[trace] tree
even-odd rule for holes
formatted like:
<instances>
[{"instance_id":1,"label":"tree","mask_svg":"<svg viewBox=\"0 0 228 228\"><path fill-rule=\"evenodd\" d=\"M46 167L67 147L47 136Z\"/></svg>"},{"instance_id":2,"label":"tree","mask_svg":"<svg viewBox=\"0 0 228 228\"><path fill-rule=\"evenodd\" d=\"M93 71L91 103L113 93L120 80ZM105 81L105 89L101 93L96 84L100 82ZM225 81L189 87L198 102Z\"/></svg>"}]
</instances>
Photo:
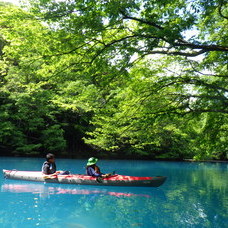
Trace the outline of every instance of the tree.
<instances>
[{"instance_id":1,"label":"tree","mask_svg":"<svg viewBox=\"0 0 228 228\"><path fill-rule=\"evenodd\" d=\"M0 23L2 39L1 60L0 58L1 72L1 83L0 87L1 99L1 138L0 136L1 147L8 148L16 154L25 154L29 155L38 154L45 151L54 151L58 150L60 154L66 147L66 143L61 125L56 119L55 113L57 110L51 101L53 97L53 92L56 84L49 80L48 75L43 73L45 61L39 57L49 51L49 44L51 35L46 27L37 22L32 14L31 14L11 5L6 6L1 7L1 13Z\"/></svg>"}]
</instances>

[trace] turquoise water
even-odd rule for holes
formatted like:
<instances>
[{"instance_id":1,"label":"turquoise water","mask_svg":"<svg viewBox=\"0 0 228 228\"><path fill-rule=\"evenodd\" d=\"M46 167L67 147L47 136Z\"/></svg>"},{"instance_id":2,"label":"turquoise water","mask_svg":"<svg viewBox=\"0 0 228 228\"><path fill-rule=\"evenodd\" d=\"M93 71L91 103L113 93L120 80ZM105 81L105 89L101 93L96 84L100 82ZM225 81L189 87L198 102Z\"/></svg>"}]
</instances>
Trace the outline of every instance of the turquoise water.
<instances>
[{"instance_id":1,"label":"turquoise water","mask_svg":"<svg viewBox=\"0 0 228 228\"><path fill-rule=\"evenodd\" d=\"M173 162L140 161L106 160L102 160L98 162L103 172L110 172L115 170L118 174L140 176L150 176L163 175L168 177L167 181L160 188L125 187L79 186L69 185L47 184L14 180L7 180L2 177L0 179L0 228L6 228L46 227L57 228L123 228L127 227L134 228L143 227L141 228L188 227L211 227L222 228L227 227L228 221L228 167L227 163L195 163ZM12 158L0 158L0 169L34 170L39 170L44 159ZM77 160L57 159L57 168L63 170L69 170L73 173L84 173L85 160Z\"/></svg>"}]
</instances>

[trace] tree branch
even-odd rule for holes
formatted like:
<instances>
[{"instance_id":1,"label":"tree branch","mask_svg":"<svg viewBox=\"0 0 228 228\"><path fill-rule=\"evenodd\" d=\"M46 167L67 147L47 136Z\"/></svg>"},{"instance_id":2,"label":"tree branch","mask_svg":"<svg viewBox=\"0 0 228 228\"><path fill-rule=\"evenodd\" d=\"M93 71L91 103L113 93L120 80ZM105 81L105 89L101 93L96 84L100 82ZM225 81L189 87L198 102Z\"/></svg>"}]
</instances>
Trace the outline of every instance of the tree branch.
<instances>
[{"instance_id":1,"label":"tree branch","mask_svg":"<svg viewBox=\"0 0 228 228\"><path fill-rule=\"evenodd\" d=\"M189 57L193 57L197 56L206 52L205 50L200 50L202 51L194 52L187 52L175 51L171 52L167 51L153 51L149 52L146 54L144 55L155 54L159 54L172 55L177 56L175 55Z\"/></svg>"},{"instance_id":2,"label":"tree branch","mask_svg":"<svg viewBox=\"0 0 228 228\"><path fill-rule=\"evenodd\" d=\"M158 29L162 30L165 29L161 26L153 22L144 20L144 19L134 17L127 15L126 15L124 11L120 10L121 14L123 15L123 19L128 19L137 21L143 24L146 24L154 27Z\"/></svg>"},{"instance_id":3,"label":"tree branch","mask_svg":"<svg viewBox=\"0 0 228 228\"><path fill-rule=\"evenodd\" d=\"M189 113L203 113L210 112L210 113L212 112L219 113L217 112L227 114L228 112L228 110L216 109L191 109L191 110L186 112L186 114Z\"/></svg>"},{"instance_id":4,"label":"tree branch","mask_svg":"<svg viewBox=\"0 0 228 228\"><path fill-rule=\"evenodd\" d=\"M226 46L214 45L194 44L189 42L182 39L180 38L176 40L180 42L171 42L164 38L163 39L167 42L171 44L173 46L179 47L183 47L195 49L200 49L205 52L214 51L228 51L228 47ZM123 19L128 19L132 20L137 21L143 24L148 24L146 25L152 26L160 30L164 30L164 27L163 27L159 25L154 22L145 20L140 18L130 16L125 14L125 12L121 11L120 11L123 16ZM184 55L184 53L179 52L175 52L174 55L191 56L191 55ZM192 56L194 56L193 57L198 55L197 53L193 53ZM162 39L162 37L159 38ZM165 54L167 53L162 53Z\"/></svg>"},{"instance_id":5,"label":"tree branch","mask_svg":"<svg viewBox=\"0 0 228 228\"><path fill-rule=\"evenodd\" d=\"M228 46L212 45L200 45L189 43L185 42L187 43L174 43L173 46L186 47L188 47L194 49L201 49L205 51L205 52L212 51L226 51L224 52L228 51Z\"/></svg>"},{"instance_id":6,"label":"tree branch","mask_svg":"<svg viewBox=\"0 0 228 228\"><path fill-rule=\"evenodd\" d=\"M223 103L228 104L227 101L228 103L228 98L227 98L224 96L220 96L204 95L197 95L185 94L187 95L176 93L169 93L166 95L175 96L186 98L204 98L216 100L221 100L226 102Z\"/></svg>"},{"instance_id":7,"label":"tree branch","mask_svg":"<svg viewBox=\"0 0 228 228\"><path fill-rule=\"evenodd\" d=\"M209 74L203 73L199 71L193 66L192 61L189 62L193 70L192 71L188 70L187 72L195 72L205 76L221 77L225 77L224 78L228 77L228 75L223 75Z\"/></svg>"},{"instance_id":8,"label":"tree branch","mask_svg":"<svg viewBox=\"0 0 228 228\"><path fill-rule=\"evenodd\" d=\"M220 16L226 19L228 19L228 17L224 15L223 16L222 9L224 3L223 0L221 0L220 5L219 3L218 11Z\"/></svg>"},{"instance_id":9,"label":"tree branch","mask_svg":"<svg viewBox=\"0 0 228 228\"><path fill-rule=\"evenodd\" d=\"M121 38L117 40L113 40L113 41L107 44L104 44L104 47L97 52L94 56L91 61L91 64L102 52L106 51L104 50L116 43L118 43L122 41L127 40L127 39L137 37L137 35L131 35L129 36L128 36Z\"/></svg>"}]
</instances>

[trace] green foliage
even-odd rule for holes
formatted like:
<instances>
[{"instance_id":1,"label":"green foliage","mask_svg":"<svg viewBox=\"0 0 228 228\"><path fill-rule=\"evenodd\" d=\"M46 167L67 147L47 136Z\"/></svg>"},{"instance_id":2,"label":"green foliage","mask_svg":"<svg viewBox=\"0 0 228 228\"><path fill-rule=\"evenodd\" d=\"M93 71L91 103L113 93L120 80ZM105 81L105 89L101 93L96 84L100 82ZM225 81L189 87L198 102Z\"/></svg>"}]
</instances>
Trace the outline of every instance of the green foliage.
<instances>
[{"instance_id":1,"label":"green foliage","mask_svg":"<svg viewBox=\"0 0 228 228\"><path fill-rule=\"evenodd\" d=\"M185 158L206 159L227 159L227 115L228 111L227 64L227 17L226 2L217 0L199 0L194 2L186 0L162 1L133 0L113 1L71 1L31 0L18 7L8 4L0 4L0 101L1 105L0 110L0 146L21 154L38 154L47 151L66 153L68 149L74 150L72 156L76 156L76 143L84 145L81 139L92 148L107 156L181 159Z\"/></svg>"},{"instance_id":2,"label":"green foliage","mask_svg":"<svg viewBox=\"0 0 228 228\"><path fill-rule=\"evenodd\" d=\"M58 102L59 94L63 95L69 93L70 89L64 88L62 92L58 92L62 86L55 78L50 77L50 69L42 55L47 54L50 50L50 42L53 37L51 32L44 26L37 22L34 16L15 7L9 6L10 7L1 9L4 13L1 17L0 25L2 28L3 40L7 41L2 51L1 66L2 66L0 91L1 95L1 128L0 141L3 148L10 147L14 154L19 154L34 155L43 152L54 152L61 154L66 150L66 141L63 130L64 123L57 123L58 116L63 112L62 107ZM64 101L65 109L72 109L71 104L67 105L68 102ZM52 64L56 64L56 59L54 59ZM19 16L21 20L16 20Z\"/></svg>"},{"instance_id":3,"label":"green foliage","mask_svg":"<svg viewBox=\"0 0 228 228\"><path fill-rule=\"evenodd\" d=\"M66 147L66 143L63 136L63 130L60 125L52 125L54 126L50 126L49 128L42 131L42 140L44 148L48 148L46 149L51 152L54 151L63 151Z\"/></svg>"}]
</instances>

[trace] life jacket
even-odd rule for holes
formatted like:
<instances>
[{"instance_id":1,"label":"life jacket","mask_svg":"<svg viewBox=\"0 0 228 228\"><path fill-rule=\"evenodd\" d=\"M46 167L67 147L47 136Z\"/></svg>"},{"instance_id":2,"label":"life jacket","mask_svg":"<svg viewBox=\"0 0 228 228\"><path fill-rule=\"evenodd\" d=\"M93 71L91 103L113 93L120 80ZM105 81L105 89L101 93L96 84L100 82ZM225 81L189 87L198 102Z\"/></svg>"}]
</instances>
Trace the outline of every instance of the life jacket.
<instances>
[{"instance_id":1,"label":"life jacket","mask_svg":"<svg viewBox=\"0 0 228 228\"><path fill-rule=\"evenodd\" d=\"M86 175L93 176L90 170L89 169L89 168L94 170L96 173L97 174L101 174L99 175L103 174L100 172L100 168L98 166L94 165L95 166L87 166L86 169Z\"/></svg>"},{"instance_id":2,"label":"life jacket","mask_svg":"<svg viewBox=\"0 0 228 228\"><path fill-rule=\"evenodd\" d=\"M46 160L43 164L42 168L42 172L45 173L45 170L44 169L46 165L48 173L46 174L52 174L56 172L56 164L54 163L50 163L47 161Z\"/></svg>"},{"instance_id":3,"label":"life jacket","mask_svg":"<svg viewBox=\"0 0 228 228\"><path fill-rule=\"evenodd\" d=\"M101 174L100 169L99 167L95 165L95 171L96 173Z\"/></svg>"}]
</instances>

